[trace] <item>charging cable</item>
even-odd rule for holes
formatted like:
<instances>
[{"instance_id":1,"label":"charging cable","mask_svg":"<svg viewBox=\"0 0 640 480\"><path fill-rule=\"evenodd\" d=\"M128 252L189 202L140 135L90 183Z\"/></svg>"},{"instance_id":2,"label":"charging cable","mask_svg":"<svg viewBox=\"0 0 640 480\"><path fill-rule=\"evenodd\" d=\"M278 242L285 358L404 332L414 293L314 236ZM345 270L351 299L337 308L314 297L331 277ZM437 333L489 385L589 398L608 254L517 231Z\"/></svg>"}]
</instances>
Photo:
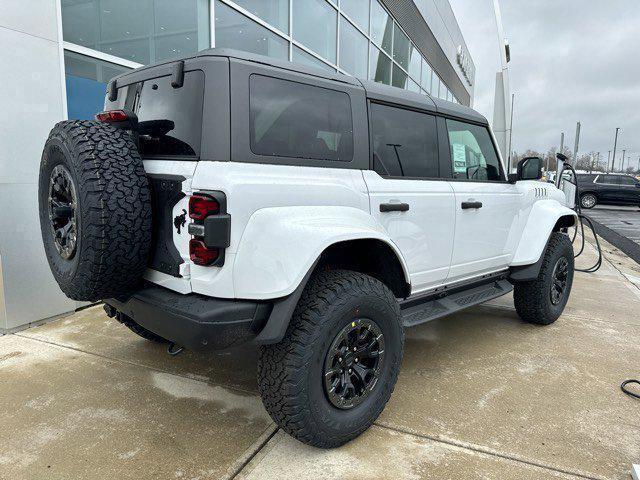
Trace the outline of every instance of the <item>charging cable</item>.
<instances>
[{"instance_id":1,"label":"charging cable","mask_svg":"<svg viewBox=\"0 0 640 480\"><path fill-rule=\"evenodd\" d=\"M595 264L590 267L582 269L576 267L574 270L579 272L588 273L594 273L601 267L603 257L600 242L594 226L591 219L581 213L580 196L580 191L576 172L572 165L566 161L566 157L558 159L563 162L563 169L569 169L573 174L574 182L570 182L575 186L575 198L573 210L578 214L578 223L575 227L574 235L571 240L574 242L577 236L579 229L581 234L581 244L578 253L574 254L574 258L578 257L584 252L585 244L585 234L584 223L586 222L593 234L595 241L598 258Z\"/></svg>"}]
</instances>

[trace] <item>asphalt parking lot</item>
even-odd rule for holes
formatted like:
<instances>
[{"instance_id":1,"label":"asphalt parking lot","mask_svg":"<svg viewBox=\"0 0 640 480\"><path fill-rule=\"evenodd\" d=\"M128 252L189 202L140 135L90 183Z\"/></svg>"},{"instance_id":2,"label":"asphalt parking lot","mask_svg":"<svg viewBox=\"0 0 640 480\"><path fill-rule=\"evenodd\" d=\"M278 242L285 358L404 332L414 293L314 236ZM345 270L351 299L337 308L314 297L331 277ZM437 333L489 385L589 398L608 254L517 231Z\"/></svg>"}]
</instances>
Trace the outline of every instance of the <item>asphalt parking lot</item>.
<instances>
[{"instance_id":1,"label":"asphalt parking lot","mask_svg":"<svg viewBox=\"0 0 640 480\"><path fill-rule=\"evenodd\" d=\"M595 275L577 274L571 299L563 316L549 328L525 324L516 317L510 296L407 330L405 357L397 387L387 408L370 431L344 447L328 451L307 447L277 430L261 405L255 382L256 349L251 346L210 355L183 353L174 358L166 354L165 347L144 341L104 315L99 306L0 339L0 479L207 479L230 478L259 479L545 479L549 478L628 479L632 462L640 462L640 402L620 392L620 381L640 376L640 266L610 245L605 245L606 263ZM590 246L582 263L591 264L596 256Z\"/></svg>"},{"instance_id":2,"label":"asphalt parking lot","mask_svg":"<svg viewBox=\"0 0 640 480\"><path fill-rule=\"evenodd\" d=\"M597 206L590 210L583 210L584 215L597 222L597 232L608 241L623 251L637 262L640 263L640 208L636 207L612 206Z\"/></svg>"}]
</instances>

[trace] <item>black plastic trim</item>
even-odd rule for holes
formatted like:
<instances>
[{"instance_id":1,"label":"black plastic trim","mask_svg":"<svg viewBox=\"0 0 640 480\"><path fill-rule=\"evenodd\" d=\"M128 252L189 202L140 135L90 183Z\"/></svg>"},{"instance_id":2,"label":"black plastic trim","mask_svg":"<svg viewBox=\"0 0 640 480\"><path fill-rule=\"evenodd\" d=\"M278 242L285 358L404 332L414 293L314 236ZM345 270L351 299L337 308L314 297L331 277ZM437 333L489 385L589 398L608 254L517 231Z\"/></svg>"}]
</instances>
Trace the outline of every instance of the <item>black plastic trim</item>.
<instances>
[{"instance_id":1,"label":"black plastic trim","mask_svg":"<svg viewBox=\"0 0 640 480\"><path fill-rule=\"evenodd\" d=\"M257 329L265 322L271 312L271 302L211 298L197 294L182 294L154 285L148 285L126 300L107 299L105 303L133 319L137 323L160 336L185 348L196 351L219 350L244 343L255 337Z\"/></svg>"},{"instance_id":2,"label":"black plastic trim","mask_svg":"<svg viewBox=\"0 0 640 480\"><path fill-rule=\"evenodd\" d=\"M185 262L173 242L173 233L174 223L173 208L185 195L182 191L182 183L186 177L176 175L164 174L148 174L152 188L152 201L154 218L153 227L153 237L152 252L149 267L153 269L180 278L180 265Z\"/></svg>"},{"instance_id":3,"label":"black plastic trim","mask_svg":"<svg viewBox=\"0 0 640 480\"><path fill-rule=\"evenodd\" d=\"M117 100L118 96L118 92L117 81L116 79L113 79L108 83L107 88L107 97L109 101L113 102Z\"/></svg>"},{"instance_id":4,"label":"black plastic trim","mask_svg":"<svg viewBox=\"0 0 640 480\"><path fill-rule=\"evenodd\" d=\"M452 294L472 289L479 286L490 284L503 279L507 278L508 270L483 275L469 280L440 287L430 291L413 295L399 302L401 309L405 309L431 301L438 298L443 298Z\"/></svg>"},{"instance_id":5,"label":"black plastic trim","mask_svg":"<svg viewBox=\"0 0 640 480\"><path fill-rule=\"evenodd\" d=\"M255 342L259 344L274 344L280 342L285 334L296 306L306 286L318 263L319 259L317 259L306 274L298 286L290 295L274 301L273 309L269 318L264 327L256 337Z\"/></svg>"},{"instance_id":6,"label":"black plastic trim","mask_svg":"<svg viewBox=\"0 0 640 480\"><path fill-rule=\"evenodd\" d=\"M230 214L220 214L218 215L212 215L204 219L204 242L207 248L227 248L230 244L231 218Z\"/></svg>"},{"instance_id":7,"label":"black plastic trim","mask_svg":"<svg viewBox=\"0 0 640 480\"><path fill-rule=\"evenodd\" d=\"M173 69L171 79L171 85L174 89L183 87L184 81L184 67L185 63L183 60L177 62L173 65Z\"/></svg>"}]
</instances>

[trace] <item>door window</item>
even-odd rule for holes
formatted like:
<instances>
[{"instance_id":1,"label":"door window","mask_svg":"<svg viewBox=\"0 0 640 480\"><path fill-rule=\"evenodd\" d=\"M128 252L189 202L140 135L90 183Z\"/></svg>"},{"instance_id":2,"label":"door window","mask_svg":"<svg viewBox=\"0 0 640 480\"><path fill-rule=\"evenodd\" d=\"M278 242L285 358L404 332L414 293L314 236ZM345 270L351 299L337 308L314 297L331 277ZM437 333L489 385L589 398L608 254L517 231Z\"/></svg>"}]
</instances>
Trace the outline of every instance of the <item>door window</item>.
<instances>
[{"instance_id":1,"label":"door window","mask_svg":"<svg viewBox=\"0 0 640 480\"><path fill-rule=\"evenodd\" d=\"M621 178L620 176L620 184L624 186L632 186L636 184L637 182L636 180L631 177L626 176L622 176Z\"/></svg>"},{"instance_id":2,"label":"door window","mask_svg":"<svg viewBox=\"0 0 640 480\"><path fill-rule=\"evenodd\" d=\"M453 178L466 180L493 181L503 180L502 169L489 133L486 127L452 120L446 120L447 125L452 163Z\"/></svg>"},{"instance_id":3,"label":"door window","mask_svg":"<svg viewBox=\"0 0 640 480\"><path fill-rule=\"evenodd\" d=\"M351 161L353 157L353 129L350 98L347 93L285 80L256 75L250 77L250 134L251 150L256 154L260 155L340 161Z\"/></svg>"},{"instance_id":4,"label":"door window","mask_svg":"<svg viewBox=\"0 0 640 480\"><path fill-rule=\"evenodd\" d=\"M437 135L436 120L433 115L372 103L371 108L371 133L373 144L373 160L374 170L379 174L385 176L432 178L439 176Z\"/></svg>"},{"instance_id":5,"label":"door window","mask_svg":"<svg viewBox=\"0 0 640 480\"><path fill-rule=\"evenodd\" d=\"M602 184L617 185L620 183L619 176L617 175L600 175L596 181L596 183Z\"/></svg>"}]
</instances>

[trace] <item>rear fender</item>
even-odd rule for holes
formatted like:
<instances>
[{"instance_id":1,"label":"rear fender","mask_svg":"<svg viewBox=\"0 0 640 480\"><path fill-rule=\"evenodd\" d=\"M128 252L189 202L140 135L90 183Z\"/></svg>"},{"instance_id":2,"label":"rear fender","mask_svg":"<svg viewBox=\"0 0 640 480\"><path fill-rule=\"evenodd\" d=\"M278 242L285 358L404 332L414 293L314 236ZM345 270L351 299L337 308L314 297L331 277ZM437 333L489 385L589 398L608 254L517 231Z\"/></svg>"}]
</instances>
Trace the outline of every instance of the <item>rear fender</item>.
<instances>
[{"instance_id":1,"label":"rear fender","mask_svg":"<svg viewBox=\"0 0 640 480\"><path fill-rule=\"evenodd\" d=\"M384 230L368 212L351 207L307 206L265 208L257 211L251 217L242 235L235 258L233 270L233 279L236 298L254 299L272 299L286 296L295 291L325 249L338 242L362 239L374 239L382 241L391 247L401 264L406 282L410 283L407 266L399 250Z\"/></svg>"}]
</instances>

